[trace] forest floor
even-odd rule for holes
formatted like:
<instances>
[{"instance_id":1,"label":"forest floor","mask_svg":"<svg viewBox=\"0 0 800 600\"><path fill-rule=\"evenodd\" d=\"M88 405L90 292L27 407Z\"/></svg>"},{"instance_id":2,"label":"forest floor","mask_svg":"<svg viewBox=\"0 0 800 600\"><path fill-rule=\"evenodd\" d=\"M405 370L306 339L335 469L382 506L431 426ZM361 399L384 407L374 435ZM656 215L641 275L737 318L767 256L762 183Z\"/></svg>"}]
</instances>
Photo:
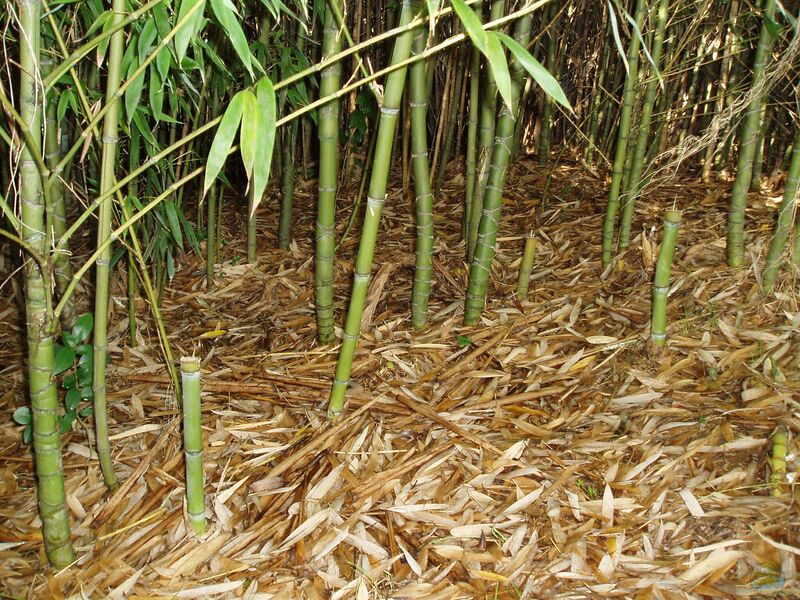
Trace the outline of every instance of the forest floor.
<instances>
[{"instance_id":1,"label":"forest floor","mask_svg":"<svg viewBox=\"0 0 800 600\"><path fill-rule=\"evenodd\" d=\"M539 206L548 171L521 160L510 174L488 308L479 326L463 328L462 311L467 275L459 236L463 175L448 177L436 210L435 278L427 328L412 332L409 315L413 262L413 218L397 184L386 203L368 301L371 324L360 340L346 412L336 423L326 421L325 406L338 346L315 345L312 255L314 181L298 185L295 238L289 251L275 250L276 202L261 208L259 263L245 265L244 210L227 208L222 259L214 289L206 289L201 258L186 254L165 294L163 315L176 355L202 356L208 532L201 542L186 533L180 424L151 317L141 303L138 346L128 344L124 288L114 288L109 376L111 436L121 490L108 498L85 429L77 425L62 441L77 565L58 574L43 568L31 456L10 413L26 401L20 312L6 283L0 300L0 589L10 597L213 598L677 598L800 595L796 566L800 548L797 492L772 497L768 462L776 427L800 433L800 310L796 276L786 271L775 298L764 300L757 290L777 199L766 193L752 196L746 224L749 235L745 268L735 272L725 266L725 226L730 184L683 179L661 188L639 208L631 248L604 273L599 245L607 185L577 164L555 169L548 207ZM675 202L684 212L672 278L669 349L658 358L646 352L652 275L663 211ZM513 299L524 232L535 230L538 247L529 296L523 303ZM342 322L358 234L347 239L336 261L337 323ZM345 215L354 197L349 194L340 204Z\"/></svg>"}]
</instances>

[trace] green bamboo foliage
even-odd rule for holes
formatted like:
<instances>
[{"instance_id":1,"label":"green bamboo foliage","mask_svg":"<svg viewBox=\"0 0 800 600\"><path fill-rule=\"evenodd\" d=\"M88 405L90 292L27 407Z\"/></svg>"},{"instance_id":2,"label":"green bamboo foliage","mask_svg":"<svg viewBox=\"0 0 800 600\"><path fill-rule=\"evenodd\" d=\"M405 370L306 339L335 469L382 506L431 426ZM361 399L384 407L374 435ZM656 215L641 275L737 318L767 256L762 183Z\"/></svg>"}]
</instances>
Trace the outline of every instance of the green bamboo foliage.
<instances>
[{"instance_id":1,"label":"green bamboo foliage","mask_svg":"<svg viewBox=\"0 0 800 600\"><path fill-rule=\"evenodd\" d=\"M465 307L464 320L465 324L470 325L476 322L485 305L500 218L506 174L510 161L514 131L519 108L519 99L521 87L524 77L524 69L519 61L513 61L511 68L511 78L512 106L509 108L504 101L500 110L490 168L476 242L475 251L471 266ZM517 22L515 30L516 41L523 47L527 45L530 35L532 16L527 14Z\"/></svg>"},{"instance_id":2,"label":"green bamboo foliage","mask_svg":"<svg viewBox=\"0 0 800 600\"><path fill-rule=\"evenodd\" d=\"M744 221L748 190L751 182L756 146L760 136L760 123L762 98L759 94L748 106L740 130L736 177L733 186L730 206L728 216L727 253L728 265L735 268L742 267L744 260ZM775 0L766 0L761 28L753 66L753 87L758 88L761 84L773 39L773 35L770 29L776 10Z\"/></svg>"},{"instance_id":3,"label":"green bamboo foliage","mask_svg":"<svg viewBox=\"0 0 800 600\"><path fill-rule=\"evenodd\" d=\"M114 472L108 435L106 394L106 371L109 289L109 265L111 257L111 245L107 243L111 232L112 200L110 196L101 202L98 211L97 242L100 252L96 261L95 308L93 350L93 394L96 446L96 450L106 486L113 491L119 486ZM118 90L120 86L124 33L121 28L111 36L108 54L108 72L106 82L106 101L109 106L103 124L100 194L105 194L115 185L115 169L117 157L119 109ZM112 0L112 25L124 20L125 0Z\"/></svg>"},{"instance_id":4,"label":"green bamboo foliage","mask_svg":"<svg viewBox=\"0 0 800 600\"><path fill-rule=\"evenodd\" d=\"M425 85L425 61L419 60L411 65L409 78L411 115L411 152L416 200L416 257L415 272L412 293L412 327L419 328L424 326L427 320L427 310L431 286L432 264L432 254L434 241L433 204L429 175L427 133L427 99ZM426 30L421 27L414 30L412 55L418 56L424 52L426 41ZM418 7L414 5L415 13Z\"/></svg>"},{"instance_id":5,"label":"green bamboo foliage","mask_svg":"<svg viewBox=\"0 0 800 600\"><path fill-rule=\"evenodd\" d=\"M623 100L612 171L612 177L603 229L602 250L602 262L604 266L611 262L617 214L620 203L620 190L624 174L624 170L631 129L632 115L635 102L635 94L638 75L638 67L640 40L636 34L632 33L627 59L629 68L623 91ZM635 21L639 30L641 30L646 10L646 4L644 0L637 0L636 5Z\"/></svg>"},{"instance_id":6,"label":"green bamboo foliage","mask_svg":"<svg viewBox=\"0 0 800 600\"><path fill-rule=\"evenodd\" d=\"M199 357L181 357L181 366L183 425L183 430L186 484L185 488L188 520L191 530L198 536L202 535L206 529L204 485L204 473L202 447L201 407L200 362Z\"/></svg>"},{"instance_id":7,"label":"green bamboo foliage","mask_svg":"<svg viewBox=\"0 0 800 600\"><path fill-rule=\"evenodd\" d=\"M530 278L536 251L536 239L531 231L525 237L524 251L519 270L517 287L516 292L516 299L523 300L527 297Z\"/></svg>"},{"instance_id":8,"label":"green bamboo foliage","mask_svg":"<svg viewBox=\"0 0 800 600\"><path fill-rule=\"evenodd\" d=\"M406 67L401 67L391 72L387 77L380 114L375 152L366 210L355 268L354 281L344 329L343 339L336 367L329 403L328 413L330 417L336 417L342 412L360 330L361 321L372 268L372 263L381 212L386 196L392 149L406 77ZM405 31L396 38L391 62L394 66L408 59L412 43L412 31ZM403 0L399 26L407 25L411 20L414 12L410 0Z\"/></svg>"},{"instance_id":9,"label":"green bamboo foliage","mask_svg":"<svg viewBox=\"0 0 800 600\"><path fill-rule=\"evenodd\" d=\"M797 129L794 140L791 162L788 170L783 199L779 209L779 213L762 277L762 285L765 294L770 294L773 289L778 273L786 242L791 232L793 223L798 189L800 182L800 128Z\"/></svg>"},{"instance_id":10,"label":"green bamboo foliage","mask_svg":"<svg viewBox=\"0 0 800 600\"><path fill-rule=\"evenodd\" d=\"M656 266L653 288L652 299L651 333L650 342L654 347L663 347L666 343L667 307L671 268L681 219L681 212L677 210L669 210L665 212L664 228Z\"/></svg>"},{"instance_id":11,"label":"green bamboo foliage","mask_svg":"<svg viewBox=\"0 0 800 600\"><path fill-rule=\"evenodd\" d=\"M335 245L335 217L339 162L339 100L332 100L319 108L318 124L320 157L319 162L319 191L317 208L315 274L317 335L320 343L327 344L333 340L334 324L333 289ZM325 13L322 46L322 60L328 60L341 50L341 33L336 21L335 8L341 9L341 0L328 0L329 4L326 8ZM340 84L340 63L334 62L322 70L320 80L320 97L327 97L339 90Z\"/></svg>"},{"instance_id":12,"label":"green bamboo foliage","mask_svg":"<svg viewBox=\"0 0 800 600\"><path fill-rule=\"evenodd\" d=\"M641 180L645 162L645 156L650 138L650 126L659 84L655 71L648 80L645 96L642 107L635 148L632 159L629 180L623 195L619 240L619 249L625 249L630 245L631 227L636 199L641 187ZM653 64L659 66L661 58L668 14L669 0L660 0L657 14L652 53Z\"/></svg>"},{"instance_id":13,"label":"green bamboo foliage","mask_svg":"<svg viewBox=\"0 0 800 600\"><path fill-rule=\"evenodd\" d=\"M19 166L22 232L22 238L34 256L28 256L25 262L26 316L28 351L28 380L32 413L34 458L37 478L37 494L45 551L50 564L61 569L74 561L65 491L58 418L58 397L53 377L54 365L53 325L51 321L50 274L46 269L47 237L45 231L45 205L40 173L37 167L36 157L41 157L42 94L39 58L41 5L37 0L28 0L18 4L20 54L19 58L20 74L19 83L20 115L29 132L28 142L22 145Z\"/></svg>"}]
</instances>

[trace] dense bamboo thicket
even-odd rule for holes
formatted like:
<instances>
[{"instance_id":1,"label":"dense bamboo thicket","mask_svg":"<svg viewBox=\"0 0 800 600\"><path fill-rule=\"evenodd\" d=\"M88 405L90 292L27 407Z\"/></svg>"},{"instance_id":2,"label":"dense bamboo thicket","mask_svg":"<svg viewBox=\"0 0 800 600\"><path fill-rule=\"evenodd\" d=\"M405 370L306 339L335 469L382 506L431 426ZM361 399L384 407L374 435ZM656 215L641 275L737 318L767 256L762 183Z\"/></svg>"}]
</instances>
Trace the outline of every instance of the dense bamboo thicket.
<instances>
[{"instance_id":1,"label":"dense bamboo thicket","mask_svg":"<svg viewBox=\"0 0 800 600\"><path fill-rule=\"evenodd\" d=\"M329 426L346 417L354 363L384 284L408 266L411 300L401 316L422 337L442 324L429 308L438 281L454 282L462 294L452 308L477 341L489 307L531 307L529 288L537 247L551 203L571 201L569 187L553 189L554 178L567 166L591 177L603 198L603 224L591 233L598 244L584 247L574 267L599 257L598 281L621 281L639 256L652 288L652 314L641 332L655 361L669 348L671 331L670 270L682 235L698 226L687 217L688 199L675 186L701 181L730 206L717 216L727 239L716 277L739 277L743 268L754 268L753 290L741 292L741 303L777 301L788 316L795 313L800 236L795 220L800 176L800 27L797 2L653 0L262 0L258 2L215 0L88 0L58 4L40 0L21 0L5 4L0 82L0 194L3 294L15 301L24 333L27 395L11 394L18 454L32 453L44 553L54 569L69 567L82 552L73 548L60 436L85 431L109 495L120 488L109 430L109 368L144 342L154 348L153 368L169 380L176 408L183 402L188 526L199 536L206 528L199 375L204 360L198 345L166 327L162 312L172 284L193 257L202 257L205 291L221 290L218 273L246 262L257 271L265 246L297 256L297 240L313 236L313 290L303 307L314 315L315 352L336 354L326 365ZM510 191L527 196L530 205L512 216L520 242L516 294L497 295L498 249ZM413 239L391 269L375 272L374 256L397 221L413 223ZM767 198L774 211L774 231L748 228L749 208ZM236 256L222 239L223 224L240 217L244 256ZM528 164L541 175L532 189L519 190L510 174L515 165ZM443 195L453 182L464 185L456 209L441 213ZM445 272L436 256L445 251L460 255L458 272ZM462 437L463 430L424 406L421 414ZM651 209L666 214L662 232L639 218ZM457 222L461 239L444 241L436 229ZM786 465L769 490L781 495ZM409 552L395 545L390 551L408 561ZM184 355L182 385L175 355ZM494 378L488 363L474 369ZM304 211L314 211L311 231ZM408 198L414 210L399 212ZM153 322L144 333L136 323Z\"/></svg>"}]
</instances>

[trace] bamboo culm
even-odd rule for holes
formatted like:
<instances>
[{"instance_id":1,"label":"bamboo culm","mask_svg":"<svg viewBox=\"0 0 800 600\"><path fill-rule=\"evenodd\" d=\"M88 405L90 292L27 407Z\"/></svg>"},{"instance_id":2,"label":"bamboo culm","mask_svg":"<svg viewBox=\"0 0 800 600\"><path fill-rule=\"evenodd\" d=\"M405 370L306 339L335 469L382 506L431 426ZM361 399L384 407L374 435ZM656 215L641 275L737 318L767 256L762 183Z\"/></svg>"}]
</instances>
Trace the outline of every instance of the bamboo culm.
<instances>
[{"instance_id":1,"label":"bamboo culm","mask_svg":"<svg viewBox=\"0 0 800 600\"><path fill-rule=\"evenodd\" d=\"M465 198L464 207L464 216L462 220L462 238L466 240L468 236L469 225L471 221L471 215L476 203L473 199L477 199L478 211L480 207L481 199L475 194L476 170L477 135L478 125L479 102L480 64L480 51L474 47L471 52L469 83L469 107L467 133L466 162Z\"/></svg>"},{"instance_id":2,"label":"bamboo culm","mask_svg":"<svg viewBox=\"0 0 800 600\"><path fill-rule=\"evenodd\" d=\"M318 129L320 154L316 230L315 275L317 336L321 345L333 341L334 327L333 288L335 244L335 220L336 200L339 166L339 101L335 98L319 108L319 125ZM341 34L336 24L335 13L331 6L326 6L322 46L322 60L337 54L341 47ZM320 81L320 96L325 97L335 93L340 87L340 63L336 62L322 69ZM340 0L329 0L329 3L340 5Z\"/></svg>"},{"instance_id":3,"label":"bamboo culm","mask_svg":"<svg viewBox=\"0 0 800 600\"><path fill-rule=\"evenodd\" d=\"M536 239L531 232L525 236L524 251L519 270L517 287L516 292L516 296L517 300L524 300L527 296L530 278L536 250Z\"/></svg>"},{"instance_id":4,"label":"bamboo culm","mask_svg":"<svg viewBox=\"0 0 800 600\"><path fill-rule=\"evenodd\" d=\"M97 244L103 248L96 261L96 278L94 310L93 365L93 410L95 425L96 449L105 484L113 492L119 485L113 467L108 431L106 397L106 373L107 345L111 245L106 243L111 234L112 200L110 196L102 201L98 210ZM107 110L103 123L100 190L99 195L107 192L116 184L115 169L117 160L119 111L120 103L117 93L120 85L124 37L124 30L119 30L112 35L109 43L108 70L106 81L106 102L113 105ZM125 19L125 0L112 0L112 25Z\"/></svg>"},{"instance_id":5,"label":"bamboo culm","mask_svg":"<svg viewBox=\"0 0 800 600\"><path fill-rule=\"evenodd\" d=\"M478 161L478 167L470 217L467 239L467 260L472 262L478 237L479 226L482 216L481 210L484 202L486 188L488 180L495 139L495 129L497 122L497 89L495 80L487 62L484 69L483 86L480 92L480 113ZM491 5L490 20L494 20L502 16L505 4L504 0L493 0Z\"/></svg>"},{"instance_id":6,"label":"bamboo culm","mask_svg":"<svg viewBox=\"0 0 800 600\"><path fill-rule=\"evenodd\" d=\"M744 260L744 222L748 191L752 176L753 162L756 152L756 145L760 136L760 124L762 100L760 94L748 105L740 130L736 177L733 185L728 218L727 245L727 255L728 265L735 268L742 267ZM774 18L776 7L775 0L766 0L761 28L753 66L753 87L758 88L763 80L764 67L768 61L773 38L769 27Z\"/></svg>"},{"instance_id":7,"label":"bamboo culm","mask_svg":"<svg viewBox=\"0 0 800 600\"><path fill-rule=\"evenodd\" d=\"M56 241L66 232L66 209L63 174L58 172L58 176L49 177L46 181L45 197L48 202L48 230L52 235L51 245L55 245ZM59 131L57 120L57 94L52 89L46 98L45 155L45 163L51 171L56 172L61 158ZM72 277L72 270L69 252L59 252L52 255L54 279L59 296L63 295ZM60 318L63 329L71 330L77 317L74 298L70 296L65 303ZM43 71L47 64L51 64L50 58L45 62L44 56L41 61Z\"/></svg>"},{"instance_id":8,"label":"bamboo culm","mask_svg":"<svg viewBox=\"0 0 800 600\"><path fill-rule=\"evenodd\" d=\"M622 203L622 212L619 237L619 249L626 249L630 243L631 226L634 213L636 199L641 187L641 180L649 138L651 121L658 85L656 74L652 73L647 85L634 151L632 158L630 174L628 183L625 187ZM661 58L668 14L669 0L659 0L652 54L653 63L658 67Z\"/></svg>"},{"instance_id":9,"label":"bamboo culm","mask_svg":"<svg viewBox=\"0 0 800 600\"><path fill-rule=\"evenodd\" d=\"M202 438L201 411L200 361L198 357L181 357L181 365L182 397L184 454L185 458L186 498L187 514L190 527L196 536L202 535L206 529L204 485L203 446Z\"/></svg>"},{"instance_id":10,"label":"bamboo culm","mask_svg":"<svg viewBox=\"0 0 800 600\"><path fill-rule=\"evenodd\" d=\"M665 213L663 234L657 261L653 286L652 299L651 328L650 343L656 347L663 347L666 343L667 304L672 263L681 219L681 212L677 210L670 210Z\"/></svg>"},{"instance_id":11,"label":"bamboo culm","mask_svg":"<svg viewBox=\"0 0 800 600\"><path fill-rule=\"evenodd\" d=\"M543 106L541 120L541 128L538 153L538 161L540 166L546 166L548 162L550 153L552 124L554 109L554 101L552 97L546 94L543 99ZM558 75L555 71L556 65L557 35L556 24L552 23L547 33L546 58L545 69L557 79ZM550 22L556 14L558 10L556 3L550 3L545 22Z\"/></svg>"},{"instance_id":12,"label":"bamboo culm","mask_svg":"<svg viewBox=\"0 0 800 600\"><path fill-rule=\"evenodd\" d=\"M800 180L800 127L795 134L791 162L788 170L783 199L781 203L773 237L768 253L762 277L762 284L765 295L771 293L774 286L787 240L792 230L792 226L795 215L795 208Z\"/></svg>"},{"instance_id":13,"label":"bamboo culm","mask_svg":"<svg viewBox=\"0 0 800 600\"><path fill-rule=\"evenodd\" d=\"M433 205L429 174L427 134L427 100L425 86L425 62L420 60L411 65L409 77L409 88L411 127L411 152L416 200L416 258L412 296L412 327L421 328L427 322L427 311L430 294L432 269L432 255L434 239ZM415 56L425 51L426 29L421 27L414 31L412 51Z\"/></svg>"},{"instance_id":14,"label":"bamboo culm","mask_svg":"<svg viewBox=\"0 0 800 600\"><path fill-rule=\"evenodd\" d=\"M620 202L620 190L624 174L624 170L630 134L633 108L635 103L635 95L638 73L639 37L632 34L627 58L629 67L628 75L625 80L622 106L612 171L612 179L603 227L602 250L602 265L607 265L611 262L617 214ZM646 4L644 0L637 0L636 7L635 20L637 27L641 30L646 10Z\"/></svg>"},{"instance_id":15,"label":"bamboo culm","mask_svg":"<svg viewBox=\"0 0 800 600\"><path fill-rule=\"evenodd\" d=\"M66 502L58 416L59 401L53 376L54 364L53 325L49 318L52 308L50 293L50 274L42 270L43 258L47 250L47 237L45 231L45 206L41 178L34 159L35 155L41 157L42 93L39 64L41 3L35 0L18 4L20 65L19 90L20 114L30 133L30 139L21 148L19 169L20 187L20 212L23 241L39 256L27 258L24 265L26 296L26 321L28 352L28 382L31 404L34 458L37 480L37 498L45 551L50 565L60 569L72 563L75 557L72 545L69 518Z\"/></svg>"},{"instance_id":16,"label":"bamboo culm","mask_svg":"<svg viewBox=\"0 0 800 600\"><path fill-rule=\"evenodd\" d=\"M354 280L343 335L342 343L338 358L329 402L328 415L332 418L342 413L356 348L360 332L360 326L371 274L374 251L382 208L386 197L393 142L408 68L404 66L391 72L387 77L380 114L375 152L364 220L355 267ZM391 61L393 65L403 62L410 56L413 31L406 31L396 38ZM411 22L414 13L410 0L403 0L400 21L401 27Z\"/></svg>"},{"instance_id":17,"label":"bamboo culm","mask_svg":"<svg viewBox=\"0 0 800 600\"><path fill-rule=\"evenodd\" d=\"M485 305L501 210L506 176L512 149L512 140L519 108L520 91L524 77L524 68L515 60L511 66L512 92L512 107L503 102L500 112L486 190L473 259L471 265L465 306L464 321L466 325L475 324ZM522 46L526 46L530 37L532 16L527 15L516 21L515 38Z\"/></svg>"}]
</instances>

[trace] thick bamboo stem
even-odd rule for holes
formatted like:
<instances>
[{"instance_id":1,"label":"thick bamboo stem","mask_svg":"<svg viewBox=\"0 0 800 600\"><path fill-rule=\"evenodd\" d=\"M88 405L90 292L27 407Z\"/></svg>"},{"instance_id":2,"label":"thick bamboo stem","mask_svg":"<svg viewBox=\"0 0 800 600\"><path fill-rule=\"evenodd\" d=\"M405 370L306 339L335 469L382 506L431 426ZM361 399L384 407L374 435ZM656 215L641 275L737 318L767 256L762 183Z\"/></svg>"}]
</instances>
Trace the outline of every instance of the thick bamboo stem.
<instances>
[{"instance_id":1,"label":"thick bamboo stem","mask_svg":"<svg viewBox=\"0 0 800 600\"><path fill-rule=\"evenodd\" d=\"M50 294L50 274L43 269L47 243L45 228L45 206L41 178L34 156L42 157L41 136L43 94L39 61L41 4L36 0L23 0L18 4L20 65L19 87L20 117L31 133L21 148L19 169L22 231L23 241L36 255L25 262L26 322L28 349L28 380L32 415L34 456L37 479L37 497L45 550L49 563L57 568L63 568L72 563L75 557L71 542L69 515L66 504L58 415L58 397L53 377L54 359L52 305Z\"/></svg>"},{"instance_id":2,"label":"thick bamboo stem","mask_svg":"<svg viewBox=\"0 0 800 600\"><path fill-rule=\"evenodd\" d=\"M342 412L356 348L360 332L360 326L371 274L373 257L382 208L386 198L392 148L406 77L406 68L401 68L393 71L387 78L379 122L375 153L364 221L355 268L354 281L344 329L344 335L336 367L329 403L328 415L335 418ZM410 56L413 32L409 31L396 38L391 64L403 62ZM400 21L401 27L412 21L412 3L408 0L403 0Z\"/></svg>"},{"instance_id":3,"label":"thick bamboo stem","mask_svg":"<svg viewBox=\"0 0 800 600\"><path fill-rule=\"evenodd\" d=\"M319 123L318 132L320 145L318 202L317 209L316 232L315 277L317 337L322 345L333 341L334 323L333 290L335 246L335 218L337 186L339 174L339 101L334 99L321 106L319 110ZM335 20L333 8L329 5L326 9L322 46L322 60L335 55L340 51L341 41L340 32ZM320 96L324 98L336 92L339 88L340 76L340 66L338 62L334 62L321 71ZM341 0L329 0L329 2L338 4Z\"/></svg>"},{"instance_id":4,"label":"thick bamboo stem","mask_svg":"<svg viewBox=\"0 0 800 600\"><path fill-rule=\"evenodd\" d=\"M800 181L800 128L798 128L794 138L791 162L788 170L783 199L781 203L773 237L768 253L762 277L762 285L765 294L770 294L773 289L778 273L782 256L795 219L796 203Z\"/></svg>"},{"instance_id":5,"label":"thick bamboo stem","mask_svg":"<svg viewBox=\"0 0 800 600\"><path fill-rule=\"evenodd\" d=\"M669 210L665 213L663 234L657 261L653 286L650 341L652 345L659 348L665 346L666 342L667 306L671 269L681 218L681 212L677 210Z\"/></svg>"},{"instance_id":6,"label":"thick bamboo stem","mask_svg":"<svg viewBox=\"0 0 800 600\"><path fill-rule=\"evenodd\" d=\"M187 513L189 525L195 535L200 536L206 531L204 483L203 450L201 415L200 361L198 357L181 357L181 375L183 395L182 409L183 413L183 432L186 482L185 486Z\"/></svg>"},{"instance_id":7,"label":"thick bamboo stem","mask_svg":"<svg viewBox=\"0 0 800 600\"><path fill-rule=\"evenodd\" d=\"M416 259L412 297L412 326L416 328L422 327L427 322L427 310L431 286L432 264L432 254L434 239L433 214L433 203L429 175L427 133L427 102L425 86L425 63L418 60L411 66L409 79L411 115L411 148L416 199ZM415 55L424 52L426 40L426 28L417 28L414 33L412 51Z\"/></svg>"},{"instance_id":8,"label":"thick bamboo stem","mask_svg":"<svg viewBox=\"0 0 800 600\"><path fill-rule=\"evenodd\" d=\"M735 268L742 267L744 260L744 221L748 190L750 186L753 168L753 162L760 133L759 121L761 116L762 96L758 94L748 106L741 126L739 140L739 153L737 163L737 172L733 187L728 217L727 248L728 265ZM766 0L761 28L753 66L753 87L758 89L762 82L773 39L773 35L770 29L776 10L775 0Z\"/></svg>"},{"instance_id":9,"label":"thick bamboo stem","mask_svg":"<svg viewBox=\"0 0 800 600\"><path fill-rule=\"evenodd\" d=\"M638 35L632 34L627 58L629 67L629 71L624 85L623 100L612 171L612 177L603 228L602 251L602 265L607 265L611 262L618 209L620 204L620 190L624 174L624 170L629 142L638 73L639 51L640 42ZM644 0L637 0L636 6L635 21L640 31L646 10L646 4Z\"/></svg>"}]
</instances>

